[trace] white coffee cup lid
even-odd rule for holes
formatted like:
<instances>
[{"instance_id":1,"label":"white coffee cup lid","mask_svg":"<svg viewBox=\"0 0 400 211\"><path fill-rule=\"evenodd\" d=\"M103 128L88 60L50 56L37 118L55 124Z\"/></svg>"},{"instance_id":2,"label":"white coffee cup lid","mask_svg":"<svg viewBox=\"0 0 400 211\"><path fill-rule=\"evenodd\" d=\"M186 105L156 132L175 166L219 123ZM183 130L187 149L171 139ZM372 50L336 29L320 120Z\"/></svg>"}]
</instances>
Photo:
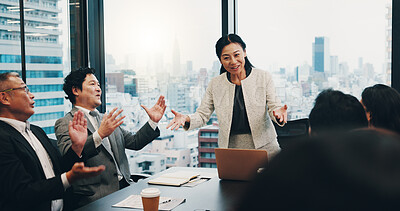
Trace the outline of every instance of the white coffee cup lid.
<instances>
[{"instance_id":1,"label":"white coffee cup lid","mask_svg":"<svg viewBox=\"0 0 400 211\"><path fill-rule=\"evenodd\" d=\"M141 192L141 196L147 198L156 197L160 195L160 190L157 188L145 188L147 189L143 189Z\"/></svg>"}]
</instances>

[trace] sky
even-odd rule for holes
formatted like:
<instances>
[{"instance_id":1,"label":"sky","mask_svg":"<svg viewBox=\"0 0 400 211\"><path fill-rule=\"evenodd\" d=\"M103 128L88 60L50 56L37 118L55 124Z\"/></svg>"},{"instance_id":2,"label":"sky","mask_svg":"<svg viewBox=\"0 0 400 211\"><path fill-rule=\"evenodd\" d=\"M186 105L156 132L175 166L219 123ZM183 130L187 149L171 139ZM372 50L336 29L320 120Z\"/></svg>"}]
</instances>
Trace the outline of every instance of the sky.
<instances>
[{"instance_id":1,"label":"sky","mask_svg":"<svg viewBox=\"0 0 400 211\"><path fill-rule=\"evenodd\" d=\"M348 62L351 68L356 68L359 57L363 57L364 62L372 63L376 71L380 72L384 61L385 47L386 5L389 0L238 0L238 33L247 44L247 54L251 62L257 67L268 69L272 65L282 67L288 66L292 67L306 63L312 64L312 44L316 36L327 36L330 41L330 54L339 56L339 62ZM129 0L105 0L105 35L106 53L113 56L117 65L127 65L137 71L146 71L145 67L150 63L156 61L166 64L172 63L173 47L177 43L179 47L181 63L185 64L187 60L193 61L194 69L205 67L210 69L213 61L217 60L215 53L215 44L221 35L221 3L217 0L190 1L186 0L149 0L145 1Z\"/></svg>"},{"instance_id":2,"label":"sky","mask_svg":"<svg viewBox=\"0 0 400 211\"><path fill-rule=\"evenodd\" d=\"M287 64L292 66L302 64L306 62L311 65L312 61L312 44L316 36L327 36L330 41L330 54L339 56L339 62L346 60L353 69L358 65L358 58L362 56L364 61L374 64L375 70L380 69L385 57L385 44L386 8L387 0L272 0L263 1L248 0L239 2L239 33L247 43L247 52L255 65L267 66L273 64L282 65Z\"/></svg>"},{"instance_id":3,"label":"sky","mask_svg":"<svg viewBox=\"0 0 400 211\"><path fill-rule=\"evenodd\" d=\"M118 64L124 63L129 58L129 62L135 69L140 68L146 65L150 59L172 63L173 48L176 40L180 50L181 63L185 64L187 60L191 60L196 68L206 67L211 68L213 60L217 60L214 48L215 43L221 35L221 28L220 1L214 0L191 1L183 0L148 0L144 1L122 0L105 0L105 35L106 53L112 55Z\"/></svg>"}]
</instances>

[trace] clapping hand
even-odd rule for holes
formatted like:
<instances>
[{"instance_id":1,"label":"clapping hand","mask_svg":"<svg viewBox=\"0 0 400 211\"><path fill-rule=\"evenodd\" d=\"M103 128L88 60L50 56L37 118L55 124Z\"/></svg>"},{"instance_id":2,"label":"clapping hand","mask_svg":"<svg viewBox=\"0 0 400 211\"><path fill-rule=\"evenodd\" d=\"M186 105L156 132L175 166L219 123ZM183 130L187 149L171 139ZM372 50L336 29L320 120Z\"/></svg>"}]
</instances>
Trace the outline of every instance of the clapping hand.
<instances>
[{"instance_id":1,"label":"clapping hand","mask_svg":"<svg viewBox=\"0 0 400 211\"><path fill-rule=\"evenodd\" d=\"M173 120L168 124L166 128L169 129L167 128L171 127L171 130L178 130L181 125L183 127L185 124L185 122L190 122L190 120L189 116L181 114L171 109L171 111L175 116Z\"/></svg>"},{"instance_id":2,"label":"clapping hand","mask_svg":"<svg viewBox=\"0 0 400 211\"><path fill-rule=\"evenodd\" d=\"M107 114L104 115L100 125L98 131L99 136L103 139L106 137L107 137L118 127L122 124L123 124L123 121L122 120L127 116L124 116L117 118L123 111L123 109L120 109L120 110L116 112L117 108L115 108Z\"/></svg>"},{"instance_id":3,"label":"clapping hand","mask_svg":"<svg viewBox=\"0 0 400 211\"><path fill-rule=\"evenodd\" d=\"M77 111L74 115L73 120L69 122L68 129L69 127L69 135L71 139L72 144L71 147L78 156L80 157L87 139L87 121L84 117L84 115L82 111Z\"/></svg>"},{"instance_id":4,"label":"clapping hand","mask_svg":"<svg viewBox=\"0 0 400 211\"><path fill-rule=\"evenodd\" d=\"M287 107L288 109L287 105L285 105L280 108L273 111L273 114L276 120L280 123L287 123Z\"/></svg>"},{"instance_id":5,"label":"clapping hand","mask_svg":"<svg viewBox=\"0 0 400 211\"><path fill-rule=\"evenodd\" d=\"M140 106L146 111L146 112L151 120L157 123L160 121L164 113L166 108L164 96L161 95L158 99L157 103L151 108L150 109L143 105Z\"/></svg>"}]
</instances>

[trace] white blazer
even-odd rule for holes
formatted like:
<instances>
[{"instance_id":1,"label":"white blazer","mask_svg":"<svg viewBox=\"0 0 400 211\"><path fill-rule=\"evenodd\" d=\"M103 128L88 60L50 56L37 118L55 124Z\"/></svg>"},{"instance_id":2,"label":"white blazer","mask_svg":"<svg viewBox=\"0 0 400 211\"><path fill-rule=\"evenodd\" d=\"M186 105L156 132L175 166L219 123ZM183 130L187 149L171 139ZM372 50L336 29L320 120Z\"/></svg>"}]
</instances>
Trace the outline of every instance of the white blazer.
<instances>
[{"instance_id":1,"label":"white blazer","mask_svg":"<svg viewBox=\"0 0 400 211\"><path fill-rule=\"evenodd\" d=\"M272 80L271 74L265 71L253 68L249 76L245 79L241 81L245 105L248 117L251 133L254 143L256 149L262 148L267 150L271 155L280 150L277 140L277 135L271 120L277 122L273 115L273 111L281 106L280 101L275 94L275 87ZM225 72L210 81L200 106L194 114L189 115L190 119L190 124L189 128L184 128L189 130L204 126L208 121L215 109L219 124L219 134L218 143L219 147L224 148L228 147L233 111L233 107L235 92L235 84L229 82Z\"/></svg>"}]
</instances>

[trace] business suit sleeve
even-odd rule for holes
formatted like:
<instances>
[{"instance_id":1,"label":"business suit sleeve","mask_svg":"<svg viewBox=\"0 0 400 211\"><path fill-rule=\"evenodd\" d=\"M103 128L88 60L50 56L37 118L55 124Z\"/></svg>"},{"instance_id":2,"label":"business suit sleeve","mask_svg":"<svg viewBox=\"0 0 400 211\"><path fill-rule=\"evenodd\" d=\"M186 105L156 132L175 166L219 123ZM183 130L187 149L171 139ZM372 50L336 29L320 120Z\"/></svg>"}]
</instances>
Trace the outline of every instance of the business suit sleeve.
<instances>
[{"instance_id":1,"label":"business suit sleeve","mask_svg":"<svg viewBox=\"0 0 400 211\"><path fill-rule=\"evenodd\" d=\"M5 135L4 132L0 138L0 191L3 198L2 201L8 201L6 202L14 201L17 203L25 203L23 204L15 204L16 207L21 206L34 208L38 206L40 203L62 198L64 190L60 175L56 175L54 178L48 179L39 179L41 178L45 178L40 162L36 162L37 158L33 151L24 150L25 146L21 146L20 142L10 135ZM58 160L52 160L54 164Z\"/></svg>"},{"instance_id":2,"label":"business suit sleeve","mask_svg":"<svg viewBox=\"0 0 400 211\"><path fill-rule=\"evenodd\" d=\"M71 122L73 118L71 113L69 113L64 117L62 118L57 120L55 124L55 133L57 140L58 147L62 155L66 155L71 148L72 143L69 135L68 126L70 120ZM95 144L93 138L93 134L88 135L88 136L82 152L82 159L86 159L94 156L98 154L99 152L95 146Z\"/></svg>"},{"instance_id":3,"label":"business suit sleeve","mask_svg":"<svg viewBox=\"0 0 400 211\"><path fill-rule=\"evenodd\" d=\"M134 134L120 127L120 131L121 130L124 137L125 143L125 148L127 148L133 150L139 150L141 149L160 135L160 131L158 127L154 131L151 127L148 122L141 128L141 129Z\"/></svg>"},{"instance_id":4,"label":"business suit sleeve","mask_svg":"<svg viewBox=\"0 0 400 211\"><path fill-rule=\"evenodd\" d=\"M281 107L282 106L280 100L276 95L275 87L274 83L272 79L272 75L269 72L265 71L264 74L265 78L266 90L266 103L268 107L268 113L270 117L273 121L279 125L284 125L281 123L279 123L276 119L273 114L273 111Z\"/></svg>"},{"instance_id":5,"label":"business suit sleeve","mask_svg":"<svg viewBox=\"0 0 400 211\"><path fill-rule=\"evenodd\" d=\"M212 80L209 84L204 95L200 105L194 114L189 115L190 119L190 125L188 128L184 127L185 130L189 130L193 129L198 128L204 125L209 121L210 117L214 111L215 110L213 96L213 86L214 80Z\"/></svg>"}]
</instances>

